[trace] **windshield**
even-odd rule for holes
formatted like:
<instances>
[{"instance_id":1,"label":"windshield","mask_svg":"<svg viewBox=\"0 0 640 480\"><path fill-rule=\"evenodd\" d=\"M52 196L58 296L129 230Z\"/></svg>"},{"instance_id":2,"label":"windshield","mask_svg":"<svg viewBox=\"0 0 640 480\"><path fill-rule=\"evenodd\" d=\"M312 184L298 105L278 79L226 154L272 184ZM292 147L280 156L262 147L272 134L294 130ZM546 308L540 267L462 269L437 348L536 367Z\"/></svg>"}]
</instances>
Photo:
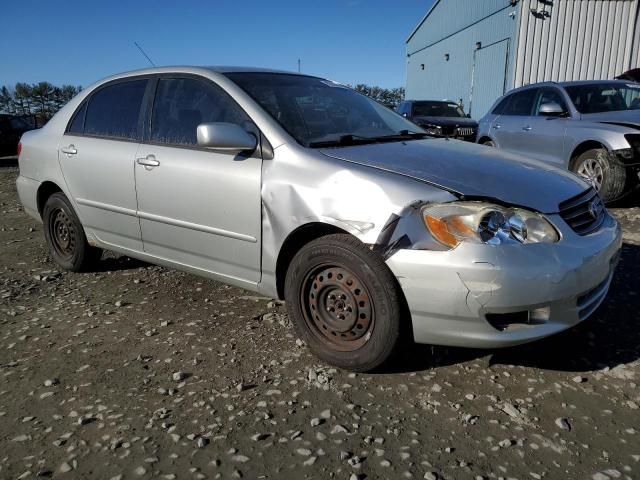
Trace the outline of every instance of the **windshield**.
<instances>
[{"instance_id":1,"label":"windshield","mask_svg":"<svg viewBox=\"0 0 640 480\"><path fill-rule=\"evenodd\" d=\"M292 74L264 73L244 73L227 73L226 76L236 83L264 108L281 126L301 144L308 147L328 146L332 143L339 145L378 141L384 138L388 141L405 140L415 134L416 139L426 134L423 130L389 109L343 85L323 79Z\"/></svg>"},{"instance_id":2,"label":"windshield","mask_svg":"<svg viewBox=\"0 0 640 480\"><path fill-rule=\"evenodd\" d=\"M466 117L464 111L455 103L436 101L424 101L422 102L417 102L413 104L412 112L412 116L421 116L444 117Z\"/></svg>"},{"instance_id":3,"label":"windshield","mask_svg":"<svg viewBox=\"0 0 640 480\"><path fill-rule=\"evenodd\" d=\"M588 84L568 86L565 88L575 107L582 114L632 110L640 109L640 84L632 83L617 84L611 83L602 83L598 84Z\"/></svg>"}]
</instances>

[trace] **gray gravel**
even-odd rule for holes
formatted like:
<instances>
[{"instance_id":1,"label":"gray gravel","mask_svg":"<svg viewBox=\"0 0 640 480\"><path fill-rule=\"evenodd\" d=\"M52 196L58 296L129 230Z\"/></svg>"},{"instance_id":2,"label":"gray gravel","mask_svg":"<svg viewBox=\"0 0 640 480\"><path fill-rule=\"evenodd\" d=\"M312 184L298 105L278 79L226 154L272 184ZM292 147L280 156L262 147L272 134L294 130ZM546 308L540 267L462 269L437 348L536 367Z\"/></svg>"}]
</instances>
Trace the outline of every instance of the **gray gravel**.
<instances>
[{"instance_id":1,"label":"gray gravel","mask_svg":"<svg viewBox=\"0 0 640 480\"><path fill-rule=\"evenodd\" d=\"M624 255L607 300L592 319L554 338L507 350L487 351L418 346L409 350L388 372L374 375L351 374L320 363L294 336L282 302L182 273L107 253L96 272L76 274L60 271L47 255L40 225L23 214L14 190L16 169L0 167L0 478L203 479L207 478L340 479L390 478L441 479L640 479L640 316L639 312L640 212L635 199L613 210L625 228Z\"/></svg>"}]
</instances>

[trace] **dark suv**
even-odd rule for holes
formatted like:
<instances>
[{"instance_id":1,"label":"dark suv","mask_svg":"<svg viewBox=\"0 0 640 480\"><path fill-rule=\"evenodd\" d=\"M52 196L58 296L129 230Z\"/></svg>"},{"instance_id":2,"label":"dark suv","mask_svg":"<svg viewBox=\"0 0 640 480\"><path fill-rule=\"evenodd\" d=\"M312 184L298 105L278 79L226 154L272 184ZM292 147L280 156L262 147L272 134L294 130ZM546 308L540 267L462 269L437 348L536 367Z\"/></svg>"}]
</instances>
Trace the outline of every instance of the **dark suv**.
<instances>
[{"instance_id":1,"label":"dark suv","mask_svg":"<svg viewBox=\"0 0 640 480\"><path fill-rule=\"evenodd\" d=\"M397 112L423 128L428 133L433 136L442 137L451 137L463 140L475 142L478 123L470 118L457 103L446 101L425 101L407 100L400 103L397 108Z\"/></svg>"},{"instance_id":2,"label":"dark suv","mask_svg":"<svg viewBox=\"0 0 640 480\"><path fill-rule=\"evenodd\" d=\"M17 146L21 137L24 132L35 129L35 125L27 119L23 117L7 114L0 114L0 156L8 156L17 154Z\"/></svg>"}]
</instances>

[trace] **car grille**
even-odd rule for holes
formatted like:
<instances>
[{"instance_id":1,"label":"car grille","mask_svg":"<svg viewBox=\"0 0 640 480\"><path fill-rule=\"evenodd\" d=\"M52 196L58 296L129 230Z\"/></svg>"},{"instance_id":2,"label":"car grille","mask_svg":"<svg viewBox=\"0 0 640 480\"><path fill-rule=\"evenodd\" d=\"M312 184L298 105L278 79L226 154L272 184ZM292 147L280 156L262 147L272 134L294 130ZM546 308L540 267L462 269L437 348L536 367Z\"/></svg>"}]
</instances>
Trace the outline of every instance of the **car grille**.
<instances>
[{"instance_id":1,"label":"car grille","mask_svg":"<svg viewBox=\"0 0 640 480\"><path fill-rule=\"evenodd\" d=\"M462 136L466 137L474 135L474 129L471 127L459 127L458 126L456 135L458 136Z\"/></svg>"},{"instance_id":2,"label":"car grille","mask_svg":"<svg viewBox=\"0 0 640 480\"><path fill-rule=\"evenodd\" d=\"M579 235L587 235L599 229L603 222L606 216L606 210L602 201L593 188L591 188L586 191L559 204L560 215L571 228Z\"/></svg>"}]
</instances>

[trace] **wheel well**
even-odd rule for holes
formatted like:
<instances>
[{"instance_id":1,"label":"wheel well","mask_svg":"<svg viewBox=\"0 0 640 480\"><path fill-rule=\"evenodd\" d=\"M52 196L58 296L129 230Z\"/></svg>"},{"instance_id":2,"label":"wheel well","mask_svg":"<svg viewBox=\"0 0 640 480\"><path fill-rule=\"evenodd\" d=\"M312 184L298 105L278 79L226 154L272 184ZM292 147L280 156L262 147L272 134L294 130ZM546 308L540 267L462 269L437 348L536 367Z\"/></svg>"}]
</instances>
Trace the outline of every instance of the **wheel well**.
<instances>
[{"instance_id":1,"label":"wheel well","mask_svg":"<svg viewBox=\"0 0 640 480\"><path fill-rule=\"evenodd\" d=\"M308 243L316 239L327 235L336 234L348 234L348 232L332 225L317 222L304 225L291 232L284 242L280 250L276 264L276 282L278 297L284 300L284 287L286 274L290 264L294 257L301 248Z\"/></svg>"},{"instance_id":2,"label":"wheel well","mask_svg":"<svg viewBox=\"0 0 640 480\"><path fill-rule=\"evenodd\" d=\"M603 149L608 150L601 142L589 140L582 143L577 146L572 153L569 164L569 169L573 171L574 164L577 158L584 153L590 150L595 149Z\"/></svg>"},{"instance_id":3,"label":"wheel well","mask_svg":"<svg viewBox=\"0 0 640 480\"><path fill-rule=\"evenodd\" d=\"M41 217L43 212L44 206L48 198L53 194L58 192L62 192L59 186L54 183L49 181L45 181L39 186L37 193L37 205L38 211Z\"/></svg>"},{"instance_id":4,"label":"wheel well","mask_svg":"<svg viewBox=\"0 0 640 480\"><path fill-rule=\"evenodd\" d=\"M480 138L477 143L482 144L483 144L488 141L493 141L490 137L486 136L484 136Z\"/></svg>"}]
</instances>

